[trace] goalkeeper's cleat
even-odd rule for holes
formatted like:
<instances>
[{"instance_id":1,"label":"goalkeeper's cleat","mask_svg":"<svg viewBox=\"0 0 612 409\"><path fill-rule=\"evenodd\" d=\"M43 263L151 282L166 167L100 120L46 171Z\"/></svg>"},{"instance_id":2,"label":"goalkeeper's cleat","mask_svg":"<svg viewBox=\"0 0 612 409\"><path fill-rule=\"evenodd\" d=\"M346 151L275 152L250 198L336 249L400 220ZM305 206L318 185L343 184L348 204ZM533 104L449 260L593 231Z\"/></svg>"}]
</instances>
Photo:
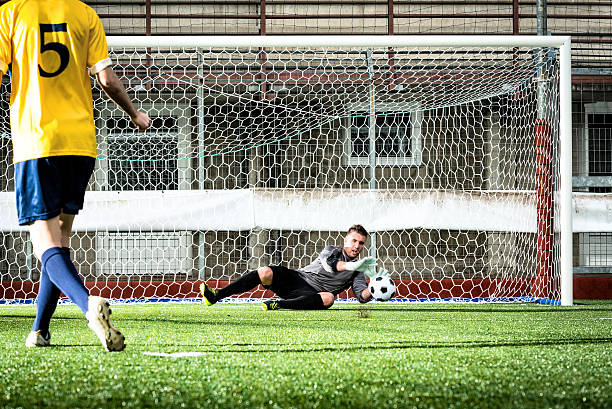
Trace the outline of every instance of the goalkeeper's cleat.
<instances>
[{"instance_id":1,"label":"goalkeeper's cleat","mask_svg":"<svg viewBox=\"0 0 612 409\"><path fill-rule=\"evenodd\" d=\"M200 286L200 292L203 298L206 305L210 306L216 303L216 291L208 286L207 284L203 283Z\"/></svg>"},{"instance_id":2,"label":"goalkeeper's cleat","mask_svg":"<svg viewBox=\"0 0 612 409\"><path fill-rule=\"evenodd\" d=\"M25 346L29 348L34 347L43 347L50 346L50 339L51 335L48 331L46 339L42 334L40 329L36 331L31 331L26 340Z\"/></svg>"},{"instance_id":3,"label":"goalkeeper's cleat","mask_svg":"<svg viewBox=\"0 0 612 409\"><path fill-rule=\"evenodd\" d=\"M277 301L264 301L262 307L262 309L268 311L273 310L277 310L280 308Z\"/></svg>"},{"instance_id":4,"label":"goalkeeper's cleat","mask_svg":"<svg viewBox=\"0 0 612 409\"><path fill-rule=\"evenodd\" d=\"M107 300L103 298L95 296L90 296L88 303L88 311L86 315L89 328L94 331L107 351L122 351L125 347L125 337L110 322L110 316L112 312L109 304Z\"/></svg>"}]
</instances>

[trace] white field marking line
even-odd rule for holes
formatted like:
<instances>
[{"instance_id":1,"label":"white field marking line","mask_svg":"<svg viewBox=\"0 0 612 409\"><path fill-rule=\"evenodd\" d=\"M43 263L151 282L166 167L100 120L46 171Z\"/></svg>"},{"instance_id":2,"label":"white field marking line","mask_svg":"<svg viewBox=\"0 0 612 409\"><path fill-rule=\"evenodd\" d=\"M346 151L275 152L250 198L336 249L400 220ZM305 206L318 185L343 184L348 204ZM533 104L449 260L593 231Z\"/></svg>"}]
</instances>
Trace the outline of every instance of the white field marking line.
<instances>
[{"instance_id":1,"label":"white field marking line","mask_svg":"<svg viewBox=\"0 0 612 409\"><path fill-rule=\"evenodd\" d=\"M198 357L206 354L202 352L183 352L173 353L151 352L143 352L144 355L153 356L157 356L174 358L193 357Z\"/></svg>"},{"instance_id":2,"label":"white field marking line","mask_svg":"<svg viewBox=\"0 0 612 409\"><path fill-rule=\"evenodd\" d=\"M490 319L480 318L459 318L455 317L447 318L385 318L381 319L380 317L364 317L358 319L366 321L390 321L394 322L405 321L423 322L428 321L435 321L439 322L446 321L463 321L467 322L474 321L479 322L490 321ZM291 321L312 322L325 322L338 321L334 318L327 318L323 319L315 318L292 318ZM574 321L585 321L608 320L612 320L612 317L600 317L598 318L573 318L561 320L565 322ZM254 321L252 322L260 321L260 318L241 318L237 317L235 321L245 322ZM541 318L534 319L529 320L531 321L550 321L549 319ZM180 320L178 319L169 319L168 322L175 322Z\"/></svg>"},{"instance_id":3,"label":"white field marking line","mask_svg":"<svg viewBox=\"0 0 612 409\"><path fill-rule=\"evenodd\" d=\"M391 318L383 319L375 317L364 317L358 319L365 321L382 321L399 322L403 321L410 322L444 322L448 321L467 322L481 322L490 321L490 319L478 318L458 318L454 317L448 318ZM583 322L587 321L608 320L612 320L612 317L602 317L598 318L575 318L560 320L564 322L579 321ZM326 319L292 318L293 321L300 321L304 322L309 321L316 322L337 321L334 319ZM529 321L551 321L548 319L538 318L536 319L532 319ZM258 319L243 318L239 321L258 321Z\"/></svg>"}]
</instances>

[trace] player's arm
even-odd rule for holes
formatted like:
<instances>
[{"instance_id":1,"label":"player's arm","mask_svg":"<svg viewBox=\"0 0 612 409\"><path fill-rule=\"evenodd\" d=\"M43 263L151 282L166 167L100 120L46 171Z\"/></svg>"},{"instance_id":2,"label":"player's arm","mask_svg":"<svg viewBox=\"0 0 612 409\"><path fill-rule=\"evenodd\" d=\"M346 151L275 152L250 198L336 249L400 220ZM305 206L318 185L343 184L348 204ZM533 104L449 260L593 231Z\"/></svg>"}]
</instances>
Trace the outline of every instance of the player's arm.
<instances>
[{"instance_id":1,"label":"player's arm","mask_svg":"<svg viewBox=\"0 0 612 409\"><path fill-rule=\"evenodd\" d=\"M376 259L372 257L367 257L357 261L346 262L340 259L342 256L342 250L328 245L319 255L319 259L324 269L329 272L354 271L363 272L376 265Z\"/></svg>"},{"instance_id":2,"label":"player's arm","mask_svg":"<svg viewBox=\"0 0 612 409\"><path fill-rule=\"evenodd\" d=\"M342 271L344 270L338 270L338 263L342 262L340 260L341 255L341 250L337 249L332 246L326 246L323 251L319 254L318 258L320 261L323 268L328 272L333 272Z\"/></svg>"},{"instance_id":3,"label":"player's arm","mask_svg":"<svg viewBox=\"0 0 612 409\"><path fill-rule=\"evenodd\" d=\"M121 107L124 112L129 115L132 121L140 131L146 130L150 124L150 119L148 115L136 109L121 82L110 65L102 70L96 73L96 77L100 85L108 96L110 98Z\"/></svg>"},{"instance_id":4,"label":"player's arm","mask_svg":"<svg viewBox=\"0 0 612 409\"><path fill-rule=\"evenodd\" d=\"M357 273L354 277L352 285L352 290L354 294L357 298L360 303L366 303L372 300L371 292L368 287L366 279L364 273Z\"/></svg>"},{"instance_id":5,"label":"player's arm","mask_svg":"<svg viewBox=\"0 0 612 409\"><path fill-rule=\"evenodd\" d=\"M111 99L130 117L132 121L140 131L146 130L150 124L150 119L147 114L139 111L135 108L130 98L122 84L112 68L111 61L109 57L108 48L103 26L99 17L91 7L87 6L89 31L88 43L87 64L90 75L95 75L98 82L110 99Z\"/></svg>"},{"instance_id":6,"label":"player's arm","mask_svg":"<svg viewBox=\"0 0 612 409\"><path fill-rule=\"evenodd\" d=\"M346 265L348 263L340 260L338 261L337 262L336 267L337 271L345 271L347 270Z\"/></svg>"},{"instance_id":7,"label":"player's arm","mask_svg":"<svg viewBox=\"0 0 612 409\"><path fill-rule=\"evenodd\" d=\"M340 261L337 262L336 267L337 271L355 271L364 272L370 268L376 266L376 259L373 257L366 257L357 261L352 261L348 262Z\"/></svg>"}]
</instances>

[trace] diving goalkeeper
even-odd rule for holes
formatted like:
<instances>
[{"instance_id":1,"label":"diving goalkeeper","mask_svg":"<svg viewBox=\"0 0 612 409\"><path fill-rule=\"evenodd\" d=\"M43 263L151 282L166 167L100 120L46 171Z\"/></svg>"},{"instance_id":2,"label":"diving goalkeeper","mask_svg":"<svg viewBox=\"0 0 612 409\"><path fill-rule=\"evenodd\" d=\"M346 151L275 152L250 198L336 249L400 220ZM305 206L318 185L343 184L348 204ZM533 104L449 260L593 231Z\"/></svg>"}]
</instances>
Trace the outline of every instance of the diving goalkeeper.
<instances>
[{"instance_id":1,"label":"diving goalkeeper","mask_svg":"<svg viewBox=\"0 0 612 409\"><path fill-rule=\"evenodd\" d=\"M263 309L267 310L289 309L310 310L326 309L332 306L337 295L351 286L354 294L361 303L366 303L372 299L366 280L365 275L375 272L376 258L368 257L357 260L358 255L363 250L368 233L362 225L352 225L345 236L343 246L334 246L328 245L310 265L296 271L282 266L266 266L247 273L235 281L223 288L216 290L203 283L200 288L205 304L209 306L226 297L248 291L262 284L264 288L269 289L279 296L281 300L264 301Z\"/></svg>"}]
</instances>

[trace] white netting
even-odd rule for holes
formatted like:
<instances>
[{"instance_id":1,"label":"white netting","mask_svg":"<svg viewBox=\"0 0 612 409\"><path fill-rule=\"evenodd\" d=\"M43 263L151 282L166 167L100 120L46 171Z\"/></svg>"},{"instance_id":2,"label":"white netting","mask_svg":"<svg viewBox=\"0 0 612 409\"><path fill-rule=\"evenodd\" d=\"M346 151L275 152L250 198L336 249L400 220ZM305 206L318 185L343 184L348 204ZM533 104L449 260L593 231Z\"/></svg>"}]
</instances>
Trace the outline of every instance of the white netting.
<instances>
[{"instance_id":1,"label":"white netting","mask_svg":"<svg viewBox=\"0 0 612 409\"><path fill-rule=\"evenodd\" d=\"M560 300L557 214L559 127L558 50L517 47L299 47L289 48L227 47L155 47L118 47L110 49L115 68L135 102L153 118L153 127L143 134L134 131L123 114L96 88L93 93L99 140L99 158L82 213L75 220L74 261L88 285L113 298L193 298L202 279L217 287L258 266L280 264L296 269L309 263L326 244L339 244L350 224L361 223L372 233L366 253L376 256L397 282L399 299ZM1 299L34 299L39 270L24 230L17 228L7 125L3 117L0 162L3 214L0 218ZM250 297L270 296L260 288ZM3 97L2 116L8 117Z\"/></svg>"}]
</instances>

